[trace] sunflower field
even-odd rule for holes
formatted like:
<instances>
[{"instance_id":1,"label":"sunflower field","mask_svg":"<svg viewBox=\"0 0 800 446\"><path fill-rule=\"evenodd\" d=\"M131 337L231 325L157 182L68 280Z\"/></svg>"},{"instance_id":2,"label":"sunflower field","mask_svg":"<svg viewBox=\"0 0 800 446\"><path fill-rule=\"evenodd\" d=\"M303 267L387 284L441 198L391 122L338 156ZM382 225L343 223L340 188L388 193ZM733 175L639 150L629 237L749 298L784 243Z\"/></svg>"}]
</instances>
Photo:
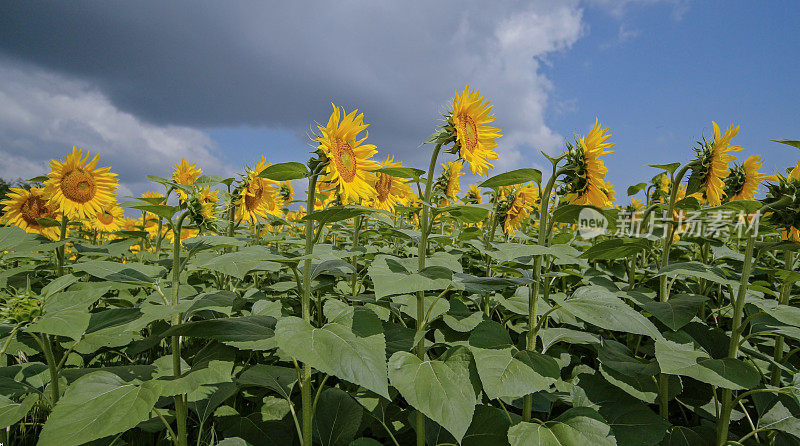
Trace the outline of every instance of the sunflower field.
<instances>
[{"instance_id":1,"label":"sunflower field","mask_svg":"<svg viewBox=\"0 0 800 446\"><path fill-rule=\"evenodd\" d=\"M269 163L264 157L235 178L218 176L183 158L170 178L151 176L152 190L139 197L117 197L118 177L92 153L76 147L25 188L12 188L2 203L0 294L0 444L7 445L371 445L800 445L800 274L797 270L800 235L800 163L767 176L757 155L735 162L737 126L719 127L672 163L651 165L653 180L627 187L625 205L606 178L606 162L613 162L613 137L599 122L566 145L544 173L531 167L495 174L492 162L502 154L489 100L468 87L456 93L439 128L418 148L431 156L427 171L405 166L369 142L364 115L335 106L326 124L315 126L308 162ZM468 170L482 181L462 188L460 178ZM800 148L799 141L777 140L784 144Z\"/></svg>"}]
</instances>

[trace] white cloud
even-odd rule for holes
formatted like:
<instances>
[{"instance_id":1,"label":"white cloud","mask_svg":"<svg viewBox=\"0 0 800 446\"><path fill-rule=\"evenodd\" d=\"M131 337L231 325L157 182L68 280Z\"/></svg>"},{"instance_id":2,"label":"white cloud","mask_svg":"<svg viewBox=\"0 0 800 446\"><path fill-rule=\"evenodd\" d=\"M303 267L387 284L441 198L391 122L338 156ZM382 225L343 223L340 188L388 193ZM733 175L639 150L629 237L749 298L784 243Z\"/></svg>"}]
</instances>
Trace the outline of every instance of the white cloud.
<instances>
[{"instance_id":1,"label":"white cloud","mask_svg":"<svg viewBox=\"0 0 800 446\"><path fill-rule=\"evenodd\" d=\"M138 194L153 186L144 177L148 174L169 176L174 162L184 156L202 166L213 167L213 173L230 173L230 169L221 161L214 143L204 131L180 126L160 126L145 122L129 113L123 112L113 105L107 97L86 83L31 67L1 65L0 70L0 166L0 177L11 179L25 179L48 173L49 158L61 158L74 146L100 154L100 165L110 165L120 178L120 195Z\"/></svg>"}]
</instances>

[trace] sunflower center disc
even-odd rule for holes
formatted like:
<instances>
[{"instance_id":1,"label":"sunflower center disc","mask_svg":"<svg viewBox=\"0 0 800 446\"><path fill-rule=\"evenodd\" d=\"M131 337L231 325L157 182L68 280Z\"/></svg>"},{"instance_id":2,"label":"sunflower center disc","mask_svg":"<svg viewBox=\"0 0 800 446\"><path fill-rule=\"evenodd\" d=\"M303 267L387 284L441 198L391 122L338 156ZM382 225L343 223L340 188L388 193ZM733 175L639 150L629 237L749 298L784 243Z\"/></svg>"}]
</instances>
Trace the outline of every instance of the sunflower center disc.
<instances>
[{"instance_id":1,"label":"sunflower center disc","mask_svg":"<svg viewBox=\"0 0 800 446\"><path fill-rule=\"evenodd\" d=\"M39 197L31 197L22 204L20 209L20 213L23 220L29 225L39 227L40 225L37 219L40 218L51 217L52 213L48 207L45 200Z\"/></svg>"},{"instance_id":2,"label":"sunflower center disc","mask_svg":"<svg viewBox=\"0 0 800 446\"><path fill-rule=\"evenodd\" d=\"M334 159L340 176L345 182L352 182L356 173L356 158L350 143L336 139Z\"/></svg>"},{"instance_id":3,"label":"sunflower center disc","mask_svg":"<svg viewBox=\"0 0 800 446\"><path fill-rule=\"evenodd\" d=\"M60 186L62 192L65 197L72 201L80 203L86 203L95 197L96 193L96 187L94 179L90 174L79 170L75 170L66 174L62 179Z\"/></svg>"},{"instance_id":4,"label":"sunflower center disc","mask_svg":"<svg viewBox=\"0 0 800 446\"><path fill-rule=\"evenodd\" d=\"M101 223L105 225L109 225L113 223L114 219L114 217L110 212L106 211L103 211L97 215L97 220L101 222Z\"/></svg>"},{"instance_id":5,"label":"sunflower center disc","mask_svg":"<svg viewBox=\"0 0 800 446\"><path fill-rule=\"evenodd\" d=\"M459 132L462 136L462 147L466 148L471 153L475 151L478 145L477 128L473 118L467 115L462 115L459 121Z\"/></svg>"},{"instance_id":6,"label":"sunflower center disc","mask_svg":"<svg viewBox=\"0 0 800 446\"><path fill-rule=\"evenodd\" d=\"M263 189L259 186L252 195L248 194L245 195L245 206L248 211L255 211L259 205L261 201L263 194Z\"/></svg>"},{"instance_id":7,"label":"sunflower center disc","mask_svg":"<svg viewBox=\"0 0 800 446\"><path fill-rule=\"evenodd\" d=\"M375 186L376 191L380 200L383 201L389 196L391 183L391 176L379 173L378 174L378 180Z\"/></svg>"}]
</instances>

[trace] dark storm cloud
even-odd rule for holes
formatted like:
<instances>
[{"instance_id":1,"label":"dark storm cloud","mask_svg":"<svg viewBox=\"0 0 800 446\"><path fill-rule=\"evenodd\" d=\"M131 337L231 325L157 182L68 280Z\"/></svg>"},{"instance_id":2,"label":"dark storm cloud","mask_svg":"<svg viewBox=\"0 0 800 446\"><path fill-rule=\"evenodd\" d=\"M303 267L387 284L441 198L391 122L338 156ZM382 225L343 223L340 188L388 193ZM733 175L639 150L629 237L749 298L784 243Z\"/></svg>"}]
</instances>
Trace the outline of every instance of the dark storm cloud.
<instances>
[{"instance_id":1,"label":"dark storm cloud","mask_svg":"<svg viewBox=\"0 0 800 446\"><path fill-rule=\"evenodd\" d=\"M373 143L409 161L418 161L416 145L432 131L453 90L470 83L492 99L504 134L504 163L517 163L532 147L553 149L561 139L543 123L550 82L537 72L540 58L573 44L581 33L581 11L574 2L506 3L495 9L492 3L460 2L154 2L57 2L5 1L0 6L0 57L84 81L108 97L112 105L152 125L200 128L246 125L285 128L303 135L313 121L324 121L330 112L330 102L365 111Z\"/></svg>"}]
</instances>

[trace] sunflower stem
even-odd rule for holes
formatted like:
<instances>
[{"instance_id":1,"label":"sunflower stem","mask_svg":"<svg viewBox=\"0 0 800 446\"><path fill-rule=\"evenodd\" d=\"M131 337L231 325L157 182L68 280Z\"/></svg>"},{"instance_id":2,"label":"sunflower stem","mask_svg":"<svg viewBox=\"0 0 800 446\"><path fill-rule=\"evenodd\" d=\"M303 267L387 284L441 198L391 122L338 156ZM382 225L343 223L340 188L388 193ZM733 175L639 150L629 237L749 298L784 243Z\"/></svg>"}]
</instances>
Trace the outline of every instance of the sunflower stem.
<instances>
[{"instance_id":1,"label":"sunflower stem","mask_svg":"<svg viewBox=\"0 0 800 446\"><path fill-rule=\"evenodd\" d=\"M774 357L775 363L772 368L771 373L771 385L778 387L781 381L781 369L776 365L783 361L784 337L780 335L775 338ZM778 302L780 305L784 305L788 304L790 292L793 283L788 280L782 284L780 291ZM784 270L791 271L794 261L792 252L787 249L784 253Z\"/></svg>"},{"instance_id":2,"label":"sunflower stem","mask_svg":"<svg viewBox=\"0 0 800 446\"><path fill-rule=\"evenodd\" d=\"M181 243L181 230L184 219L188 216L188 212L184 212L178 219L176 223L173 227L173 254L172 277L172 296L171 304L174 308L178 307L180 299L179 291L181 263L180 259ZM183 394L174 396L177 433L175 437L175 442L176 446L186 446L188 442L187 437L187 409ZM180 336L175 335L171 339L172 358L173 368L173 375L177 378L181 376L181 351ZM172 318L172 326L179 325L183 314L174 314Z\"/></svg>"},{"instance_id":3,"label":"sunflower stem","mask_svg":"<svg viewBox=\"0 0 800 446\"><path fill-rule=\"evenodd\" d=\"M311 324L310 309L311 281L311 257L314 245L314 234L313 219L307 217L314 211L316 186L318 173L314 172L309 176L307 196L307 216L305 224L305 258L303 268L301 310L303 320ZM311 368L309 364L303 362L301 375L302 432L301 446L312 446L313 403L311 392Z\"/></svg>"},{"instance_id":4,"label":"sunflower stem","mask_svg":"<svg viewBox=\"0 0 800 446\"><path fill-rule=\"evenodd\" d=\"M427 251L429 227L428 222L431 192L436 163L443 143L437 143L432 153L426 180L425 191L420 218L420 243L418 249L418 269L420 273L425 267ZM424 299L424 290L417 292L417 310L416 327L417 331L424 331L425 308ZM416 418L416 426L417 446L425 446L425 416L419 411L417 411ZM418 357L424 361L425 357L424 336L419 336L420 341L415 347L415 351Z\"/></svg>"},{"instance_id":5,"label":"sunflower stem","mask_svg":"<svg viewBox=\"0 0 800 446\"><path fill-rule=\"evenodd\" d=\"M753 264L753 257L755 234L748 231L745 253L739 287L735 301L733 302L734 310L731 335L728 354L728 358L733 359L737 358L741 331L744 305ZM734 402L731 389L722 389L720 416L717 420L717 445L724 446L727 442L730 417L733 408Z\"/></svg>"},{"instance_id":6,"label":"sunflower stem","mask_svg":"<svg viewBox=\"0 0 800 446\"><path fill-rule=\"evenodd\" d=\"M63 275L63 269L65 261L65 243L68 220L66 216L62 216L60 224L60 236L59 241L64 242L62 245L57 248L57 276L60 277Z\"/></svg>"},{"instance_id":7,"label":"sunflower stem","mask_svg":"<svg viewBox=\"0 0 800 446\"><path fill-rule=\"evenodd\" d=\"M356 297L358 294L358 254L356 253L352 258L351 262L353 267L352 279L351 280L352 297ZM359 245L359 240L360 232L363 221L363 216L357 216L354 221L353 240L353 249L355 250Z\"/></svg>"},{"instance_id":8,"label":"sunflower stem","mask_svg":"<svg viewBox=\"0 0 800 446\"><path fill-rule=\"evenodd\" d=\"M533 352L536 348L536 335L541 325L538 320L538 303L542 260L542 256L535 256L532 271L532 280L529 287L528 306L528 322L529 328L526 339L526 349ZM548 218L548 211L550 196L556 180L562 174L567 170L557 168L557 161L553 165L553 172L546 185L542 195L541 202L539 228L539 232L536 243L541 246L547 246ZM532 412L532 395L528 394L523 397L523 421L527 422L531 420Z\"/></svg>"}]
</instances>

